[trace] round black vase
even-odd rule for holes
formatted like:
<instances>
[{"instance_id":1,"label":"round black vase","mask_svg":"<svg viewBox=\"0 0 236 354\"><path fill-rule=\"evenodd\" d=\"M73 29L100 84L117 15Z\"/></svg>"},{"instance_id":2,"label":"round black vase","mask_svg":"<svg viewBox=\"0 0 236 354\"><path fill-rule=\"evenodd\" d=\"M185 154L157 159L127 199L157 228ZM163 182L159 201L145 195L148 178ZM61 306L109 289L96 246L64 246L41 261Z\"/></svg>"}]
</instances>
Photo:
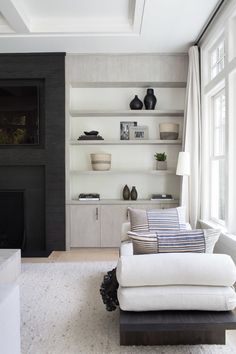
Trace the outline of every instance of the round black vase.
<instances>
[{"instance_id":1,"label":"round black vase","mask_svg":"<svg viewBox=\"0 0 236 354\"><path fill-rule=\"evenodd\" d=\"M123 189L123 199L125 200L129 200L130 198L130 190L128 186L126 184L125 187Z\"/></svg>"},{"instance_id":2,"label":"round black vase","mask_svg":"<svg viewBox=\"0 0 236 354\"><path fill-rule=\"evenodd\" d=\"M145 97L144 96L144 101L145 109L148 110L154 110L156 105L157 100L154 94L154 90L152 89L147 89L147 93Z\"/></svg>"},{"instance_id":3,"label":"round black vase","mask_svg":"<svg viewBox=\"0 0 236 354\"><path fill-rule=\"evenodd\" d=\"M130 109L133 110L141 110L143 108L143 104L141 100L139 99L137 95L135 95L135 97L130 103Z\"/></svg>"},{"instance_id":4,"label":"round black vase","mask_svg":"<svg viewBox=\"0 0 236 354\"><path fill-rule=\"evenodd\" d=\"M131 192L131 200L137 200L138 194L135 186L133 186Z\"/></svg>"}]
</instances>

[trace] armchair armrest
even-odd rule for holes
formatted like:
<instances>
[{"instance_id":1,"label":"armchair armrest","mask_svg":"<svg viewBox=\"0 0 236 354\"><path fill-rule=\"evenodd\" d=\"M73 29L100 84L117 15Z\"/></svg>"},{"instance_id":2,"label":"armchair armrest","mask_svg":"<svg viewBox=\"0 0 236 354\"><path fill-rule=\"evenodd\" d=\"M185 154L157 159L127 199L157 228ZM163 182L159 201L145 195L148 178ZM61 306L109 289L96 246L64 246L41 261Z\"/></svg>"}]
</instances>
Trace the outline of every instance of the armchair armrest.
<instances>
[{"instance_id":1,"label":"armchair armrest","mask_svg":"<svg viewBox=\"0 0 236 354\"><path fill-rule=\"evenodd\" d=\"M127 232L130 231L130 222L127 222L122 224L121 235L121 241L127 241L128 239Z\"/></svg>"}]
</instances>

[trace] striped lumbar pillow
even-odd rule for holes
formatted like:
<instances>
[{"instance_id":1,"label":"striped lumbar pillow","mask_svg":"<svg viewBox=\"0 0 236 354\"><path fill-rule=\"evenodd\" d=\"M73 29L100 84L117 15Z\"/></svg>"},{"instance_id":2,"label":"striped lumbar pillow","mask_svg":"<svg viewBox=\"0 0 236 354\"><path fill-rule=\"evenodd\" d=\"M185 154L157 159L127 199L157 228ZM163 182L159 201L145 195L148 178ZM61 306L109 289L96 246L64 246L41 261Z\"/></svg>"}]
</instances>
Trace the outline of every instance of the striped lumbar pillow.
<instances>
[{"instance_id":1,"label":"striped lumbar pillow","mask_svg":"<svg viewBox=\"0 0 236 354\"><path fill-rule=\"evenodd\" d=\"M154 232L142 233L128 232L129 237L132 239L134 254L164 253L180 253L184 252L207 253L212 253L215 245L218 239L220 234L220 230L210 229L200 230L179 231L175 232L171 231L162 233L163 232L159 232L153 233Z\"/></svg>"},{"instance_id":2,"label":"striped lumbar pillow","mask_svg":"<svg viewBox=\"0 0 236 354\"><path fill-rule=\"evenodd\" d=\"M147 210L128 208L130 217L131 226L131 230L135 232L148 232L171 231L169 230L175 231L186 230L185 209L184 207L176 207L178 208L162 209Z\"/></svg>"}]
</instances>

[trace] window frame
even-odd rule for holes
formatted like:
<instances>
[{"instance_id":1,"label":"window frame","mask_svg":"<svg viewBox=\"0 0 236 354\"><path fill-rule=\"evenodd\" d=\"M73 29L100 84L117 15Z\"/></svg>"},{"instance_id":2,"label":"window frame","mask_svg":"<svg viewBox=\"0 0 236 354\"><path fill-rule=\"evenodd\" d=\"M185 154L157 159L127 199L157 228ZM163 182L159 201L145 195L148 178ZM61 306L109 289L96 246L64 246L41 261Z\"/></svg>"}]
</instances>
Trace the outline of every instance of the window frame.
<instances>
[{"instance_id":1,"label":"window frame","mask_svg":"<svg viewBox=\"0 0 236 354\"><path fill-rule=\"evenodd\" d=\"M201 192L200 221L206 226L220 228L224 234L230 234L236 238L236 217L235 219L236 206L236 119L235 121L236 107L235 95L236 89L236 15L236 6L235 2L230 2L225 6L215 22L210 27L204 36L199 40L200 56L201 84L201 96L202 100L201 107L202 111L201 148ZM210 220L210 168L210 146L209 142L210 138L210 121L212 112L211 97L219 91L223 84L225 88L225 112L226 116L225 127L225 171L226 175L225 188L225 227L219 224ZM210 63L210 52L215 49L224 38L224 47L225 51L224 56L224 69L218 75L211 79L210 72L211 67Z\"/></svg>"},{"instance_id":2,"label":"window frame","mask_svg":"<svg viewBox=\"0 0 236 354\"><path fill-rule=\"evenodd\" d=\"M223 71L225 67L226 55L226 41L224 31L217 39L214 43L208 50L208 82L212 81L213 80ZM223 61L224 64L222 70L218 71L216 75L212 77L212 67L213 69L212 62L212 55L215 50L219 47L221 43L223 43L224 53L223 57L215 63L214 67L218 67L219 63Z\"/></svg>"},{"instance_id":3,"label":"window frame","mask_svg":"<svg viewBox=\"0 0 236 354\"><path fill-rule=\"evenodd\" d=\"M216 90L212 91L209 97L208 104L210 104L210 108L209 131L209 157L208 168L209 174L208 172L209 194L209 207L208 205L209 220L222 226L225 227L226 223L226 214L227 216L226 203L227 197L225 194L225 220L219 219L212 216L212 188L211 188L213 176L212 173L212 167L213 161L218 161L222 160L227 161L226 138L226 133L225 131L224 148L224 154L219 155L215 155L214 151L215 145L215 125L214 121L215 115L214 104L216 98L221 96L223 92L226 99L226 92L225 87L222 83ZM227 184L226 171L225 172L225 190L228 190ZM227 125L226 123L227 117L225 113L225 128Z\"/></svg>"}]
</instances>

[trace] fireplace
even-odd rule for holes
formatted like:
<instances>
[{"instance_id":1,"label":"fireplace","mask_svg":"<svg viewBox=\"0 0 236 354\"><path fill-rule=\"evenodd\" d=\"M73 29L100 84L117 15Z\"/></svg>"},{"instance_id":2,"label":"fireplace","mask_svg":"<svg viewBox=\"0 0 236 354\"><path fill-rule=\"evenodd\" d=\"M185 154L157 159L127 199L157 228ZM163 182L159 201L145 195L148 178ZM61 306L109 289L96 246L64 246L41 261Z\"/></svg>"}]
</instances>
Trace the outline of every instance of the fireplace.
<instances>
[{"instance_id":1,"label":"fireplace","mask_svg":"<svg viewBox=\"0 0 236 354\"><path fill-rule=\"evenodd\" d=\"M18 190L5 190L0 192L0 216L1 214L0 223L0 248L17 248L24 249L25 237L24 238L25 233L24 208L24 191Z\"/></svg>"},{"instance_id":2,"label":"fireplace","mask_svg":"<svg viewBox=\"0 0 236 354\"><path fill-rule=\"evenodd\" d=\"M0 183L1 187L0 194L0 248L20 248L23 256L34 256L46 254L45 235L45 170L44 166L0 166Z\"/></svg>"},{"instance_id":3,"label":"fireplace","mask_svg":"<svg viewBox=\"0 0 236 354\"><path fill-rule=\"evenodd\" d=\"M0 236L0 247L11 247L10 243L14 243L14 248L21 248L23 256L45 256L54 250L65 250L65 53L31 53L24 54L0 54L0 192L0 223L1 227ZM16 223L17 227L13 231L9 225ZM14 222L13 214L20 219Z\"/></svg>"}]
</instances>

